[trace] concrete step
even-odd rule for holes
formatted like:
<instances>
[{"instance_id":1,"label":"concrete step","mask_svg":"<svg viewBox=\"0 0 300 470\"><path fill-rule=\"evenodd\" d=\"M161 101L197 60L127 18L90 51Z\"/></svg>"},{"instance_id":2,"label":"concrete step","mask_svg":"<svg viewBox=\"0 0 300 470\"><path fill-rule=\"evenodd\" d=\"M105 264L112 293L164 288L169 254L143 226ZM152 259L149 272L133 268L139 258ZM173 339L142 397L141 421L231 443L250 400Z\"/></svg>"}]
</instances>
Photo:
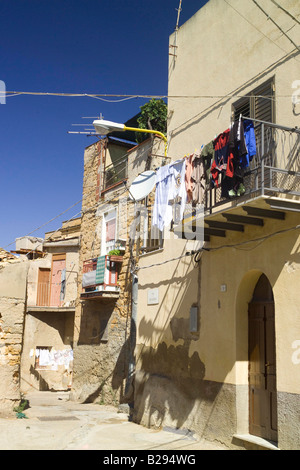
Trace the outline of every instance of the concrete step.
<instances>
[{"instance_id":1,"label":"concrete step","mask_svg":"<svg viewBox=\"0 0 300 470\"><path fill-rule=\"evenodd\" d=\"M236 434L232 437L236 442L240 442L245 448L247 450L280 450L275 442L271 441L249 434Z\"/></svg>"}]
</instances>

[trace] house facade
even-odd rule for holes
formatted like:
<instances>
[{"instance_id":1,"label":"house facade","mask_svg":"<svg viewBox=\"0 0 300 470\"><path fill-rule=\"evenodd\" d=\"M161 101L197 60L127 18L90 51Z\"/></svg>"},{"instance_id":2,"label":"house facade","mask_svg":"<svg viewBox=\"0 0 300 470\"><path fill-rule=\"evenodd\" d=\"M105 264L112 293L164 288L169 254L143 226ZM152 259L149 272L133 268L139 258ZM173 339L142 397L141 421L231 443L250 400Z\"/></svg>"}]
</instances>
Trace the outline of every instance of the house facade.
<instances>
[{"instance_id":1,"label":"house facade","mask_svg":"<svg viewBox=\"0 0 300 470\"><path fill-rule=\"evenodd\" d=\"M17 257L6 251L1 249L0 252L0 415L4 414L13 409L13 406L20 400L20 367L23 338L23 330L25 318L26 292L26 288L28 264L21 262Z\"/></svg>"},{"instance_id":2,"label":"house facade","mask_svg":"<svg viewBox=\"0 0 300 470\"><path fill-rule=\"evenodd\" d=\"M60 229L45 234L45 239L28 236L17 238L15 250L9 253L1 249L0 256L0 359L1 369L0 412L9 413L20 400L21 395L33 390L70 390L72 383L74 316L77 297L77 283L80 240L80 228L81 218L64 221Z\"/></svg>"},{"instance_id":3,"label":"house facade","mask_svg":"<svg viewBox=\"0 0 300 470\"><path fill-rule=\"evenodd\" d=\"M78 273L81 218L77 218L64 222L58 231L45 233L45 239L38 243L34 252L28 244L28 239L19 239L16 247L19 253L29 253L23 257L30 257L30 252L35 253L35 259L26 261L28 265L26 299L26 309L20 370L21 374L20 388L22 393L34 390L44 391L48 390L55 391L70 390L72 383L74 318L77 294L77 279Z\"/></svg>"},{"instance_id":4,"label":"house facade","mask_svg":"<svg viewBox=\"0 0 300 470\"><path fill-rule=\"evenodd\" d=\"M220 0L211 0L170 37L168 124L168 156L174 161L195 156L199 157L203 166L202 194L197 206L186 211L182 222L164 230L164 247L138 260L138 314L134 414L134 420L148 426L159 427L163 425L191 430L204 439L221 441L230 448L246 448L253 442L258 446L285 449L300 449L299 421L300 381L299 340L300 333L298 288L300 279L299 226L300 221L299 108L296 93L299 88L299 3L295 0L286 0L285 5L288 14L274 2L224 2ZM247 141L248 159L240 175L234 166L238 186L233 186L233 177L229 173L231 160L224 160L219 144L235 127L242 125L246 136L246 124L251 127L256 150L250 153L251 142Z\"/></svg>"},{"instance_id":5,"label":"house facade","mask_svg":"<svg viewBox=\"0 0 300 470\"><path fill-rule=\"evenodd\" d=\"M132 297L133 283L132 268L136 263L140 252L147 249L147 242L141 247L135 236L136 231L135 216L136 212L135 201L130 198L130 188L136 177L146 169L150 170L161 163L164 148L159 139L149 139L138 145L112 137L103 137L85 149L84 156L83 196L81 225L82 233L79 266L78 289L74 333L74 371L72 389L72 399L84 402L98 402L116 405L123 402L129 403L133 401L132 375L133 353L135 344L134 325L132 325ZM130 234L132 225L135 229L132 238Z\"/></svg>"}]
</instances>

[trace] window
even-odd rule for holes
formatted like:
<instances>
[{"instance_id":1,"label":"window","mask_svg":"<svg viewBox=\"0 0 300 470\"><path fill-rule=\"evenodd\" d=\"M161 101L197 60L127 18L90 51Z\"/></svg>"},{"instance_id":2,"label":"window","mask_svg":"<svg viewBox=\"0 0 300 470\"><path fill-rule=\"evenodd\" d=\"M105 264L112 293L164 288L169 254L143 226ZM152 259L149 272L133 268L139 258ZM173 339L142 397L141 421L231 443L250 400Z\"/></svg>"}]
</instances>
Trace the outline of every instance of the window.
<instances>
[{"instance_id":1,"label":"window","mask_svg":"<svg viewBox=\"0 0 300 470\"><path fill-rule=\"evenodd\" d=\"M153 251L163 248L163 232L156 227L152 225L152 207L151 201L148 197L143 200L138 210L140 211L139 218L139 223L137 229L140 235L140 250L141 254Z\"/></svg>"},{"instance_id":2,"label":"window","mask_svg":"<svg viewBox=\"0 0 300 470\"><path fill-rule=\"evenodd\" d=\"M249 117L250 118L268 122L275 122L275 99L274 101L275 93L275 86L274 79L271 79L258 87L251 92L246 97L242 98L233 104L233 116L234 120L237 120L241 114L245 117Z\"/></svg>"},{"instance_id":3,"label":"window","mask_svg":"<svg viewBox=\"0 0 300 470\"><path fill-rule=\"evenodd\" d=\"M108 254L111 250L115 249L116 233L116 209L115 209L103 215L103 226L102 237L101 250L101 254L104 255Z\"/></svg>"},{"instance_id":4,"label":"window","mask_svg":"<svg viewBox=\"0 0 300 470\"><path fill-rule=\"evenodd\" d=\"M276 122L275 121L275 83L273 78L255 89L244 98L242 98L233 105L233 119L238 120L240 115L261 121L272 123ZM272 129L268 128L267 133L265 128L263 139L262 136L262 132L261 123L253 121L256 139L257 152L261 157L261 152L262 142L264 142L264 149L271 148L274 137ZM270 161L273 161L274 156L270 155Z\"/></svg>"}]
</instances>

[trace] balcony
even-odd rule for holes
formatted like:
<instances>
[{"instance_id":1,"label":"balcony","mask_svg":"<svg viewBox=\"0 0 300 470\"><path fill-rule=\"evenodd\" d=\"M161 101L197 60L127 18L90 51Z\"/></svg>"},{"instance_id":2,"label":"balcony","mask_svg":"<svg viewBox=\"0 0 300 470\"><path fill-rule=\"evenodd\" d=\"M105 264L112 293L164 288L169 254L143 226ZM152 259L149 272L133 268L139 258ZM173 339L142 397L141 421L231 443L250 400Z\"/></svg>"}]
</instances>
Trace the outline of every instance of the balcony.
<instances>
[{"instance_id":1,"label":"balcony","mask_svg":"<svg viewBox=\"0 0 300 470\"><path fill-rule=\"evenodd\" d=\"M111 300L119 298L120 289L118 286L118 275L124 257L120 256L105 255L84 261L83 266L82 292L80 298L83 300L97 300L95 299Z\"/></svg>"},{"instance_id":2,"label":"balcony","mask_svg":"<svg viewBox=\"0 0 300 470\"><path fill-rule=\"evenodd\" d=\"M207 187L205 192L204 215L204 241L209 241L211 236L225 238L228 232L244 232L245 226L264 226L264 219L285 220L287 212L300 212L300 128L290 128L257 120L253 120L255 130L257 153L253 158L244 174L244 180L245 194L231 198L222 196L222 187ZM182 227L176 227L175 233L180 236L186 229L182 230Z\"/></svg>"},{"instance_id":3,"label":"balcony","mask_svg":"<svg viewBox=\"0 0 300 470\"><path fill-rule=\"evenodd\" d=\"M109 165L105 168L103 191L110 189L119 184L127 179L128 175L128 157L127 155L121 158L113 163Z\"/></svg>"},{"instance_id":4,"label":"balcony","mask_svg":"<svg viewBox=\"0 0 300 470\"><path fill-rule=\"evenodd\" d=\"M32 293L33 290L36 294L36 300L33 304L32 300L28 303L27 308L27 312L71 312L75 310L75 300L66 302L64 300L64 293L66 286L62 286L62 283L40 282L36 283L32 282L29 282L29 288Z\"/></svg>"}]
</instances>

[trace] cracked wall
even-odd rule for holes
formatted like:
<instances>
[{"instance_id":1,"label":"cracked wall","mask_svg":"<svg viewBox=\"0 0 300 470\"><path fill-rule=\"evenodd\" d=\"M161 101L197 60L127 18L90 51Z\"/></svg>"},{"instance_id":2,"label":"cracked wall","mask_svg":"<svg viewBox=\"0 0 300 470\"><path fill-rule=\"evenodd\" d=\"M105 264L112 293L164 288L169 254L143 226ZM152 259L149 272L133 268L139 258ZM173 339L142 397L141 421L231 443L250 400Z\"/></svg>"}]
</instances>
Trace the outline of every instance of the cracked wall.
<instances>
[{"instance_id":1,"label":"cracked wall","mask_svg":"<svg viewBox=\"0 0 300 470\"><path fill-rule=\"evenodd\" d=\"M16 263L2 267L0 271L0 411L11 411L20 398L20 367L23 337L26 301L26 286L28 263L24 262Z\"/></svg>"}]
</instances>

